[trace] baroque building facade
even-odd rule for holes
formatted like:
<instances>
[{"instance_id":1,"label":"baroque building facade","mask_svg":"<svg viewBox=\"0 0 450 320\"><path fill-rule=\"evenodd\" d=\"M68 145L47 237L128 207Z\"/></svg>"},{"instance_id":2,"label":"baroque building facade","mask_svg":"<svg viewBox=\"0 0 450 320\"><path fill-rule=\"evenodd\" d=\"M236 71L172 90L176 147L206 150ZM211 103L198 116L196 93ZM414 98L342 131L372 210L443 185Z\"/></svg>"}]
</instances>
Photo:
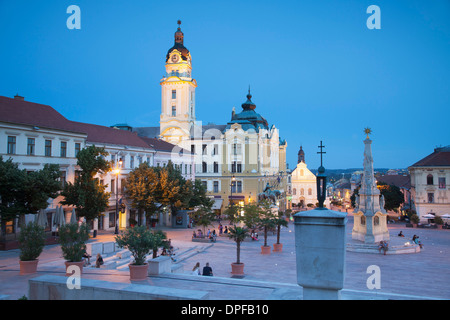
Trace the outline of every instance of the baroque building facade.
<instances>
[{"instance_id":1,"label":"baroque building facade","mask_svg":"<svg viewBox=\"0 0 450 320\"><path fill-rule=\"evenodd\" d=\"M281 190L282 196L277 203L282 210L286 208L287 175L286 170L286 153L287 143L280 138L279 130L273 125L269 125L267 120L255 111L256 107L252 100L252 96L249 89L246 100L242 105L242 109L239 113L233 108L231 118L226 124L218 125L214 124L204 125L196 119L195 91L197 87L197 82L192 76L192 59L190 51L184 46L184 35L181 29L179 20L179 26L175 34L174 45L169 49L165 58L165 65L166 75L160 80L161 90L161 113L159 127L141 127L133 128L140 136L163 139L180 147L191 151L195 156L195 176L202 181L207 190L208 195L216 200L214 209L221 211L231 203L241 205L257 200L258 194L262 192L268 184L274 189Z\"/></svg>"}]
</instances>

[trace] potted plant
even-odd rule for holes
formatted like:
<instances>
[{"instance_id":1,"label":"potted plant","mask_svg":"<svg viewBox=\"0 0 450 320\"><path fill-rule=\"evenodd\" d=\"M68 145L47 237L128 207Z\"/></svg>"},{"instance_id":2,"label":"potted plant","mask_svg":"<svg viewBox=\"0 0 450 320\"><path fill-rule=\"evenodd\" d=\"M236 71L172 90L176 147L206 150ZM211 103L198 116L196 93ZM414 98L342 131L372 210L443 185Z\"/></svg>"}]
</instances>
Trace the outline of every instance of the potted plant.
<instances>
[{"instance_id":1,"label":"potted plant","mask_svg":"<svg viewBox=\"0 0 450 320\"><path fill-rule=\"evenodd\" d=\"M260 218L258 224L261 229L263 229L264 233L264 243L261 247L261 253L264 254L270 254L271 250L271 248L267 243L267 241L268 231L274 228L275 226L275 216L272 211L272 208L270 202L266 201L262 201L261 204L261 213Z\"/></svg>"},{"instance_id":2,"label":"potted plant","mask_svg":"<svg viewBox=\"0 0 450 320\"><path fill-rule=\"evenodd\" d=\"M288 222L287 221L284 217L284 213L282 211L278 211L278 218L275 219L274 222L276 226L277 230L277 242L274 244L273 245L274 249L272 250L275 252L281 252L282 250L283 245L280 242L281 227L283 226L286 227L288 226Z\"/></svg>"},{"instance_id":3,"label":"potted plant","mask_svg":"<svg viewBox=\"0 0 450 320\"><path fill-rule=\"evenodd\" d=\"M83 256L86 252L86 243L89 238L89 227L84 223L79 226L77 222L64 225L60 226L59 231L59 238L64 259L67 261L65 263L66 267L66 276L72 275L67 270L70 266L76 265L80 270L80 274L82 273L84 261L83 260Z\"/></svg>"},{"instance_id":4,"label":"potted plant","mask_svg":"<svg viewBox=\"0 0 450 320\"><path fill-rule=\"evenodd\" d=\"M438 225L438 228L442 228L443 223L444 225L443 219L439 216L435 216L434 221L435 224Z\"/></svg>"},{"instance_id":5,"label":"potted plant","mask_svg":"<svg viewBox=\"0 0 450 320\"><path fill-rule=\"evenodd\" d=\"M130 276L130 281L135 281L146 280L148 273L148 263L146 263L146 255L153 249L155 241L160 238L144 226L134 226L136 227L125 229L127 230L121 232L121 234L115 237L116 242L120 248L127 248L131 252L135 262L129 264Z\"/></svg>"},{"instance_id":6,"label":"potted plant","mask_svg":"<svg viewBox=\"0 0 450 320\"><path fill-rule=\"evenodd\" d=\"M20 260L19 262L20 266L20 275L23 275L36 273L37 269L38 262L39 262L38 258L42 252L45 244L45 228L34 222L29 223L21 227L21 231L19 236Z\"/></svg>"},{"instance_id":7,"label":"potted plant","mask_svg":"<svg viewBox=\"0 0 450 320\"><path fill-rule=\"evenodd\" d=\"M420 219L418 215L416 214L412 214L410 218L410 220L413 225L413 227L417 227L418 222L419 224Z\"/></svg>"},{"instance_id":8,"label":"potted plant","mask_svg":"<svg viewBox=\"0 0 450 320\"><path fill-rule=\"evenodd\" d=\"M237 275L242 275L244 274L243 269L244 271L244 263L240 263L240 248L241 244L249 234L249 232L247 228L243 227L234 226L229 228L229 235L228 233L229 238L235 241L236 243L236 248L237 258L236 262L232 263L231 264L232 270L232 274Z\"/></svg>"}]
</instances>

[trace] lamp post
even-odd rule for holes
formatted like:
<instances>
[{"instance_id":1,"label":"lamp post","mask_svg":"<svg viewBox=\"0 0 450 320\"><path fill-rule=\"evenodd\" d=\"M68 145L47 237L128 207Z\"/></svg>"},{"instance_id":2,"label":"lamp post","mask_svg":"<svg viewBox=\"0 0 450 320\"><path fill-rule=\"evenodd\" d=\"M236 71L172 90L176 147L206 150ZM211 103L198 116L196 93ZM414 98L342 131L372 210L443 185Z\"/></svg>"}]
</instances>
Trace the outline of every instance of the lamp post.
<instances>
[{"instance_id":1,"label":"lamp post","mask_svg":"<svg viewBox=\"0 0 450 320\"><path fill-rule=\"evenodd\" d=\"M116 178L116 206L115 213L116 219L115 230L115 234L119 234L119 220L118 203L118 195L119 197L118 190L118 182L119 182L118 178L120 173L120 169L122 165L122 161L121 159L118 163L118 165L115 170Z\"/></svg>"}]
</instances>

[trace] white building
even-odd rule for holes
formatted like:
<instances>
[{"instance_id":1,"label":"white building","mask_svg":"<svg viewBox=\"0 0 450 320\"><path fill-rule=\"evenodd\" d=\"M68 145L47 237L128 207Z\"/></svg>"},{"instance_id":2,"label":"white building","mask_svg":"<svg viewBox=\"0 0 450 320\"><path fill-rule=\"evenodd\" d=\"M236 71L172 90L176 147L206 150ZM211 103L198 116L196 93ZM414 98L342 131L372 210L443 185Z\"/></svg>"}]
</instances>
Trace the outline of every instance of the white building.
<instances>
[{"instance_id":1,"label":"white building","mask_svg":"<svg viewBox=\"0 0 450 320\"><path fill-rule=\"evenodd\" d=\"M107 185L106 191L111 193L108 208L92 226L95 229L103 230L114 229L118 221L120 229L129 225L129 218L133 218L141 223L146 223L144 216L137 217L135 212L128 204L123 195L122 185L130 171L137 167L143 162L147 162L151 166L165 166L170 159L179 168L186 179L194 179L193 158L189 152L162 140L141 138L135 132L91 124L71 121L67 119L50 106L25 101L23 97L17 96L14 99L0 96L0 154L5 159L12 158L13 162L18 163L20 169L31 171L40 170L47 163L60 165L61 180L73 182L78 168L76 155L83 148L93 145L104 148L110 155L108 160L112 161L115 168L121 163L120 172L117 176L113 171L99 177L100 181ZM48 230L52 227L52 216L63 197L49 200L49 205L47 209L48 221ZM120 201L126 204L125 212L121 213L116 218L116 201ZM18 221L9 221L8 226L8 233L17 230ZM72 207L65 207L66 221L70 221ZM28 216L26 222L35 216Z\"/></svg>"},{"instance_id":2,"label":"white building","mask_svg":"<svg viewBox=\"0 0 450 320\"><path fill-rule=\"evenodd\" d=\"M292 203L294 203L298 206L303 207L307 206L309 204L315 206L318 201L317 196L317 188L316 177L307 167L305 160L305 154L301 145L298 155L298 163L296 168L292 171L291 176L292 199Z\"/></svg>"},{"instance_id":3,"label":"white building","mask_svg":"<svg viewBox=\"0 0 450 320\"><path fill-rule=\"evenodd\" d=\"M435 148L433 153L420 160L408 168L411 178L411 186L412 206L423 223L428 221L423 217L424 215L429 214L440 216L446 214L450 214L450 187L447 183L450 179L450 146Z\"/></svg>"}]
</instances>

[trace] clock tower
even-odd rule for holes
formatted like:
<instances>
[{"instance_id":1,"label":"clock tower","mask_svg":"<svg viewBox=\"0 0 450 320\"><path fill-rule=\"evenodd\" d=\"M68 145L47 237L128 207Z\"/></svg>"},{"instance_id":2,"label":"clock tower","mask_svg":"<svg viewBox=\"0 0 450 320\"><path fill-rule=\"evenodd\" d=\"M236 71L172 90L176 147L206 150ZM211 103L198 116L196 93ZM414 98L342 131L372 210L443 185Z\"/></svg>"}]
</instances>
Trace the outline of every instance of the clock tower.
<instances>
[{"instance_id":1,"label":"clock tower","mask_svg":"<svg viewBox=\"0 0 450 320\"><path fill-rule=\"evenodd\" d=\"M175 34L175 41L173 47L167 52L165 65L166 73L160 81L162 90L161 95L160 135L163 140L180 146L190 150L190 145L189 141L191 129L195 122L195 89L197 86L196 80L192 78L192 60L189 50L184 45L184 35L180 27L182 21L178 20L178 28Z\"/></svg>"}]
</instances>

